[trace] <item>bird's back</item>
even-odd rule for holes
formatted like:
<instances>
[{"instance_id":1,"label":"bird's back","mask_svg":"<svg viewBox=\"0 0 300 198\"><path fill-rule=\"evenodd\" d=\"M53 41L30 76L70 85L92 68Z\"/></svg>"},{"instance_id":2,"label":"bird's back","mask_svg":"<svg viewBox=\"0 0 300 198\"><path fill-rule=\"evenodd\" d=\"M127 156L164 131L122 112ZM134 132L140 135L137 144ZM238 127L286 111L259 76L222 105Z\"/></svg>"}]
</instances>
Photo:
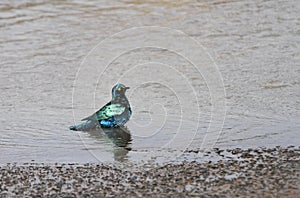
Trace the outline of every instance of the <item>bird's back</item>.
<instances>
[{"instance_id":1,"label":"bird's back","mask_svg":"<svg viewBox=\"0 0 300 198\"><path fill-rule=\"evenodd\" d=\"M118 97L114 99L110 102L108 103L99 110L94 114L84 119L85 120L91 120L96 119L102 127L117 127L122 126L128 121L131 116L132 112L127 98L125 96L123 97Z\"/></svg>"}]
</instances>

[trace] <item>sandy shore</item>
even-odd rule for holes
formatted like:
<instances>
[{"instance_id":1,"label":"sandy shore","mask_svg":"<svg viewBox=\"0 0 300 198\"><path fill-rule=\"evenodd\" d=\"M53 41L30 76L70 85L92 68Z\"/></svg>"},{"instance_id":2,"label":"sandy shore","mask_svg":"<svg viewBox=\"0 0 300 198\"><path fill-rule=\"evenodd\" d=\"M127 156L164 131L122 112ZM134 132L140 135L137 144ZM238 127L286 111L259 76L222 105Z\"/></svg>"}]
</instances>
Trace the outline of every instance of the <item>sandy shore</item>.
<instances>
[{"instance_id":1,"label":"sandy shore","mask_svg":"<svg viewBox=\"0 0 300 198\"><path fill-rule=\"evenodd\" d=\"M256 149L242 150L238 149L222 151L217 149L214 151L220 155L224 152L230 153L237 158L233 159L225 158L216 162L208 162L202 163L190 161L191 162L181 162L177 164L161 164L127 165L121 166L102 164L86 164L82 165L76 164L47 165L39 164L27 164L23 165L13 164L9 164L1 167L0 176L0 197L20 196L65 197L133 197L172 197L176 196L215 197L299 197L300 193L300 152L299 148L282 148L278 147L271 149Z\"/></svg>"}]
</instances>

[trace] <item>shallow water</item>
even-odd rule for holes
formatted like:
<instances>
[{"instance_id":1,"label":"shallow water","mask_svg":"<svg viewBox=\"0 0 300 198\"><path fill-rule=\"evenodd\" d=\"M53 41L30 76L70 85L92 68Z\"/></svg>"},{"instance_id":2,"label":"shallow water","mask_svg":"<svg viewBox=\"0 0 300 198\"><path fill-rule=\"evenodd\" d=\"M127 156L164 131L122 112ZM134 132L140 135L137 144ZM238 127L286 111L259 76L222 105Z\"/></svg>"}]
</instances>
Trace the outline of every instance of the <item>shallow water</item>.
<instances>
[{"instance_id":1,"label":"shallow water","mask_svg":"<svg viewBox=\"0 0 300 198\"><path fill-rule=\"evenodd\" d=\"M0 162L46 162L50 163L61 162L135 161L161 158L167 159L175 157L172 153L180 154L184 149L201 149L213 116L217 118L217 125L223 125L222 112L216 115L212 98L217 101L225 101L226 115L221 134L217 131L211 147L231 148L235 147L284 146L292 145L299 146L300 112L299 104L300 88L299 46L300 36L299 28L300 18L298 12L300 4L296 1L204 1L160 1L154 0L147 3L140 1L109 1L103 2L78 0L74 1L1 1L0 6L0 87L1 91L0 132ZM110 100L111 87L119 81L131 87L127 94L133 109L133 116L127 125L132 139L126 149L115 146L115 142L104 134L68 131L68 127L96 110ZM197 58L196 52L200 52L200 61L195 64L206 65L204 59L211 60L210 64L200 68L201 74L194 70L193 64L177 54L167 49L150 47L141 42L148 35L142 35L133 30L125 37L115 37L107 45L103 54L97 54L99 47L92 53L88 54L98 43L123 30L143 26L169 27L173 30L180 30L199 42L205 49L184 48L185 55ZM212 61L216 63L222 77L225 96L215 94L206 83L219 79L206 79L204 74L213 65ZM185 37L172 34L153 34L162 46L178 42ZM124 48L129 50L111 60L104 71L100 56L107 57ZM140 44L142 48L133 49L129 47L133 43ZM88 70L89 66L99 69L95 72Z\"/></svg>"}]
</instances>

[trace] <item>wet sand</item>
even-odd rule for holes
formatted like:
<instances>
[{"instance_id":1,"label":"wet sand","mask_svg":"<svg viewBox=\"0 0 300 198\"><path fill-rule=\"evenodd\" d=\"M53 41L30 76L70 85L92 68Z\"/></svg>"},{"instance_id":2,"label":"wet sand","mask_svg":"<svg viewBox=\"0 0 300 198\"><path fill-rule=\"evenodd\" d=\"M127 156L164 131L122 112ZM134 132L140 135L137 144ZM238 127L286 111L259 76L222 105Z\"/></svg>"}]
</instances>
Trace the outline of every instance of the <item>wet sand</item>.
<instances>
[{"instance_id":1,"label":"wet sand","mask_svg":"<svg viewBox=\"0 0 300 198\"><path fill-rule=\"evenodd\" d=\"M214 162L210 161L202 163L194 161L186 161L175 164L152 164L134 165L86 164L82 165L78 164L57 164L53 165L37 164L9 164L1 167L0 176L0 187L1 197L17 196L66 197L112 197L116 196L121 197L165 197L184 196L207 197L298 197L300 193L300 149L292 147L288 148L283 148L278 147L269 149L264 148L243 150L239 149L227 150L222 150L216 149L213 151L222 157L222 159ZM190 152L200 152L195 150Z\"/></svg>"}]
</instances>

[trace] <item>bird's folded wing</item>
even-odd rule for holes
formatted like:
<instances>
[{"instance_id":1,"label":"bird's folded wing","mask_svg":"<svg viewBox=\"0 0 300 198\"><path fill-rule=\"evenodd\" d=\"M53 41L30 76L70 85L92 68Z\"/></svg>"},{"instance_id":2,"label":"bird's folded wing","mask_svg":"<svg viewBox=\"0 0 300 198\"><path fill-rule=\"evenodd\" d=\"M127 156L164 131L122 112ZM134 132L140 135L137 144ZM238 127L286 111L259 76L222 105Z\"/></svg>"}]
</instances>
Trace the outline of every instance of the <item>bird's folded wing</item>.
<instances>
[{"instance_id":1,"label":"bird's folded wing","mask_svg":"<svg viewBox=\"0 0 300 198\"><path fill-rule=\"evenodd\" d=\"M113 116L116 116L121 114L125 111L125 107L119 104L111 104L109 103L103 107L98 111L94 114L86 118L82 119L82 121L87 120L93 120L95 119L100 120L107 119Z\"/></svg>"}]
</instances>

